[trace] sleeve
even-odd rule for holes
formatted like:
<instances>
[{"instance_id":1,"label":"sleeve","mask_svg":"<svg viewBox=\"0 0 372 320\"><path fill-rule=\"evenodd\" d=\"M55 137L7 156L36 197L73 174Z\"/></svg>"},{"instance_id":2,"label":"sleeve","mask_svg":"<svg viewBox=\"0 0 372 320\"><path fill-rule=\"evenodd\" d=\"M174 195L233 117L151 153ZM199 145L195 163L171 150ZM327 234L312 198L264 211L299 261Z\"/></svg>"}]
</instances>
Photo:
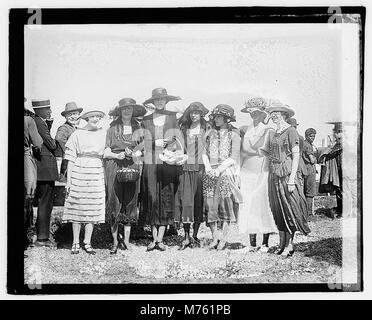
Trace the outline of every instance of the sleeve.
<instances>
[{"instance_id":1,"label":"sleeve","mask_svg":"<svg viewBox=\"0 0 372 320\"><path fill-rule=\"evenodd\" d=\"M288 137L289 147L290 151L295 147L300 145L300 138L298 133L296 129L292 127L288 129Z\"/></svg>"},{"instance_id":2,"label":"sleeve","mask_svg":"<svg viewBox=\"0 0 372 320\"><path fill-rule=\"evenodd\" d=\"M312 163L312 159L311 161L310 156L311 155L315 156L314 153L313 149L310 144L306 141L304 141L303 145L302 156L306 164L307 163Z\"/></svg>"},{"instance_id":3,"label":"sleeve","mask_svg":"<svg viewBox=\"0 0 372 320\"><path fill-rule=\"evenodd\" d=\"M35 121L30 117L29 121L28 122L29 136L30 134L31 143L36 147L40 149L41 148L43 143L43 139L42 138L38 132Z\"/></svg>"},{"instance_id":4,"label":"sleeve","mask_svg":"<svg viewBox=\"0 0 372 320\"><path fill-rule=\"evenodd\" d=\"M236 163L240 163L240 149L241 143L240 132L235 130L233 130L232 133L231 138L232 136L232 146L231 157Z\"/></svg>"},{"instance_id":5,"label":"sleeve","mask_svg":"<svg viewBox=\"0 0 372 320\"><path fill-rule=\"evenodd\" d=\"M260 155L266 156L270 156L269 155L271 137L274 131L272 130L274 129L268 129L264 138L264 142L262 147L258 150Z\"/></svg>"},{"instance_id":6,"label":"sleeve","mask_svg":"<svg viewBox=\"0 0 372 320\"><path fill-rule=\"evenodd\" d=\"M66 127L64 126L60 126L57 131L56 135L55 140L58 141L58 142L64 152L65 149L65 145L68 139L68 131Z\"/></svg>"},{"instance_id":7,"label":"sleeve","mask_svg":"<svg viewBox=\"0 0 372 320\"><path fill-rule=\"evenodd\" d=\"M40 119L37 124L38 131L43 141L44 146L46 147L52 152L57 149L58 146L57 145L55 140L51 137L50 132L47 125Z\"/></svg>"},{"instance_id":8,"label":"sleeve","mask_svg":"<svg viewBox=\"0 0 372 320\"><path fill-rule=\"evenodd\" d=\"M74 161L76 160L78 151L77 152L78 143L76 131L70 136L70 137L67 141L65 147L65 155L64 159L68 160L72 162L76 162Z\"/></svg>"},{"instance_id":9,"label":"sleeve","mask_svg":"<svg viewBox=\"0 0 372 320\"><path fill-rule=\"evenodd\" d=\"M111 148L112 146L113 129L112 128L114 127L110 127L107 132L106 135L105 149L106 148Z\"/></svg>"},{"instance_id":10,"label":"sleeve","mask_svg":"<svg viewBox=\"0 0 372 320\"><path fill-rule=\"evenodd\" d=\"M141 127L137 127L133 133L132 138L135 144L135 146L133 150L135 152L139 150L139 151L143 152L144 148L144 129Z\"/></svg>"}]
</instances>

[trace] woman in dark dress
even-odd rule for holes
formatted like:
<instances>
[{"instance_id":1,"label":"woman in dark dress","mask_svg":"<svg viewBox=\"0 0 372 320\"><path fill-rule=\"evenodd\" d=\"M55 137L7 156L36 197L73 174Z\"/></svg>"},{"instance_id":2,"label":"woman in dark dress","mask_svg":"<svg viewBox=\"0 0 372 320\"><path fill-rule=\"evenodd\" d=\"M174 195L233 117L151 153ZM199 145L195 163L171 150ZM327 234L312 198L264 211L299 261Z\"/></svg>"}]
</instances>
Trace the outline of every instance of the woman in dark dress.
<instances>
[{"instance_id":1,"label":"woman in dark dress","mask_svg":"<svg viewBox=\"0 0 372 320\"><path fill-rule=\"evenodd\" d=\"M116 255L118 246L118 224L124 224L124 245L126 249L130 249L129 241L131 229L131 225L136 223L138 219L137 206L139 190L140 190L140 181L139 177L136 181L128 181L124 182L118 181L117 172L119 168L130 168L140 172L140 164L136 160L142 155L141 148L141 134L140 125L135 118L142 116L147 112L143 106L136 104L136 100L129 98L120 99L116 112L118 118L112 122L106 137L106 147L104 155L105 161L106 189L107 198L106 201L106 221L110 222L113 240L113 244L110 253Z\"/></svg>"},{"instance_id":2,"label":"woman in dark dress","mask_svg":"<svg viewBox=\"0 0 372 320\"><path fill-rule=\"evenodd\" d=\"M274 101L267 109L273 121L277 126L276 131L270 131L264 147L260 150L268 156L270 161L269 168L269 199L271 210L273 214L275 222L279 231L280 243L276 253L285 257L292 256L294 251L293 246L293 239L296 231L307 235L310 231L307 221L307 205L303 190L303 179L299 165L300 150L299 149L299 135L296 129L285 121L294 115L294 111L292 109L278 101Z\"/></svg>"},{"instance_id":3,"label":"woman in dark dress","mask_svg":"<svg viewBox=\"0 0 372 320\"><path fill-rule=\"evenodd\" d=\"M204 166L202 156L204 149L204 135L206 131L206 122L203 117L209 112L200 102L193 102L185 111L179 122L183 136L185 149L187 156L187 161L183 166L183 172L180 178L180 183L178 191L178 198L179 202L176 208L176 216L175 220L183 223L183 227L185 232L185 238L179 250L183 250L190 246L199 244L197 236L200 225L203 220L203 191L202 187L204 171ZM193 236L190 238L190 227L193 222Z\"/></svg>"},{"instance_id":4,"label":"woman in dark dress","mask_svg":"<svg viewBox=\"0 0 372 320\"><path fill-rule=\"evenodd\" d=\"M157 88L152 91L152 97L144 102L145 105L151 103L155 106L155 110L153 114L144 117L142 123L144 130L144 160L143 171L141 179L141 193L140 224L146 225L151 225L153 240L147 247L147 251L158 249L162 251L166 250L163 240L164 233L167 225L173 224L175 213L175 197L178 187L179 177L182 167L176 163L169 164L160 159L166 148L167 151L174 150L181 147L178 142L182 138L175 112L165 110L166 104L170 101L180 100L179 97L168 95L166 89L162 88Z\"/></svg>"}]
</instances>

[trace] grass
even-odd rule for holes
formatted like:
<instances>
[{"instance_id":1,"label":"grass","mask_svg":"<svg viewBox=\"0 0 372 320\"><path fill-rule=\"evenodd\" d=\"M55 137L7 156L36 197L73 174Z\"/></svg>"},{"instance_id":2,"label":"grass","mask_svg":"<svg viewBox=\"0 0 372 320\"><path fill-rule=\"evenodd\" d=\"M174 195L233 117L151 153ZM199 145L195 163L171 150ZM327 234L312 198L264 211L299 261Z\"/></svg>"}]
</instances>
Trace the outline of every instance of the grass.
<instances>
[{"instance_id":1,"label":"grass","mask_svg":"<svg viewBox=\"0 0 372 320\"><path fill-rule=\"evenodd\" d=\"M290 258L285 259L274 254L255 252L247 252L242 248L248 245L248 235L238 234L237 227L233 226L230 234L228 248L223 251L209 250L205 247L211 242L211 232L203 223L199 231L202 247L179 251L178 246L182 240L182 228L177 236L165 237L165 243L169 248L164 252L156 251L146 252L146 247L151 238L140 239L131 241L134 245L132 250L118 250L118 255L110 255L109 250L111 239L109 226L105 225L95 226L92 244L97 252L96 256L91 256L82 251L77 255L71 255L70 251L72 234L70 225L60 225L61 209L56 208L53 213L52 228L54 238L57 244L56 248L44 248L34 247L27 250L28 258L25 259L25 283L57 284L86 283L247 283L327 283L332 276L341 270L342 264L342 247L341 220L329 218L323 215L315 215L310 217L309 225L312 231L308 236L297 235L295 239L295 254ZM325 198L316 200L316 209L326 209L333 205L333 199ZM278 242L278 234L270 236L270 246L275 246Z\"/></svg>"}]
</instances>

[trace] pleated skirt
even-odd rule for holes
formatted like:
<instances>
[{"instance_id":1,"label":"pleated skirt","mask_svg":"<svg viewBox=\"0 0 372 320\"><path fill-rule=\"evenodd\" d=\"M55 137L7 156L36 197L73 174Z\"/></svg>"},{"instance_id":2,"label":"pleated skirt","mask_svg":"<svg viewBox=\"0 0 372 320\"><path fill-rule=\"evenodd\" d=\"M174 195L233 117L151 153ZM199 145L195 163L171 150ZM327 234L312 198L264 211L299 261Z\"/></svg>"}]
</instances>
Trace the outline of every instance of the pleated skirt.
<instances>
[{"instance_id":1,"label":"pleated skirt","mask_svg":"<svg viewBox=\"0 0 372 320\"><path fill-rule=\"evenodd\" d=\"M70 191L65 202L63 217L63 222L90 223L105 223L105 189L104 170L102 160L98 158L92 158L78 157L72 169L71 178L71 186Z\"/></svg>"},{"instance_id":2,"label":"pleated skirt","mask_svg":"<svg viewBox=\"0 0 372 320\"><path fill-rule=\"evenodd\" d=\"M279 231L285 231L294 234L296 231L306 235L311 232L307 222L308 215L307 205L303 190L303 183L298 174L295 180L295 189L293 192L289 192L287 183L288 181L288 176L280 177L270 172L269 176L268 185L269 201L271 210L277 227Z\"/></svg>"}]
</instances>

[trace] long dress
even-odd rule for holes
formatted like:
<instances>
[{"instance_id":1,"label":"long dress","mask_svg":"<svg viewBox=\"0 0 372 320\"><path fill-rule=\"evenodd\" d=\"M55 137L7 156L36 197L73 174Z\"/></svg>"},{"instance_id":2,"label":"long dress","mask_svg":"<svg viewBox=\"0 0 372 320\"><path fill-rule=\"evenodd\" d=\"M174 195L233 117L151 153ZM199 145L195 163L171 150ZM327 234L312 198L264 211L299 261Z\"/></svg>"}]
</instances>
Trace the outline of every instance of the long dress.
<instances>
[{"instance_id":1,"label":"long dress","mask_svg":"<svg viewBox=\"0 0 372 320\"><path fill-rule=\"evenodd\" d=\"M179 128L175 113L164 111L155 111L155 114L159 113L166 116L165 122L163 126L156 126L154 123L154 113L143 118L142 125L144 129L144 161L141 179L140 204L140 208L139 225L160 225L164 226L169 224L173 224L175 213L175 199L179 182L179 176L183 166L170 165L160 160L159 155L163 152L163 148L155 146L155 140L160 139L167 138L171 139L180 134Z\"/></svg>"},{"instance_id":2,"label":"long dress","mask_svg":"<svg viewBox=\"0 0 372 320\"><path fill-rule=\"evenodd\" d=\"M104 161L106 182L106 192L107 196L106 203L106 221L113 225L119 223L125 224L127 225L136 223L138 219L138 196L140 189L140 179L133 182L118 182L116 178L116 173L118 169L124 167L140 170L140 163L134 162L132 158L126 158L122 160L114 159L105 159ZM106 141L106 148L109 147L113 153L119 153L124 151L127 147L133 150L140 144L140 137L134 137L135 133L139 131L139 125L135 126L132 126L132 132L124 133L120 136L118 134L115 126L110 127L107 132Z\"/></svg>"},{"instance_id":3,"label":"long dress","mask_svg":"<svg viewBox=\"0 0 372 320\"><path fill-rule=\"evenodd\" d=\"M202 155L204 151L204 142L205 126L201 126L199 134L190 134L190 131L185 127L180 128L183 133L185 148L188 156L188 160L183 166L183 171L180 179L177 197L178 202L176 205L176 212L175 221L187 223L199 222L200 223L204 221L203 204L203 184L204 166L202 158Z\"/></svg>"},{"instance_id":4,"label":"long dress","mask_svg":"<svg viewBox=\"0 0 372 320\"><path fill-rule=\"evenodd\" d=\"M64 211L62 220L65 222L90 223L105 223L105 191L104 170L102 161L105 145L106 132L102 129L94 130L78 129L73 132L66 144L65 154L65 158L73 164L71 176L71 188L65 203Z\"/></svg>"},{"instance_id":5,"label":"long dress","mask_svg":"<svg viewBox=\"0 0 372 320\"><path fill-rule=\"evenodd\" d=\"M207 214L207 222L209 223L222 221L235 222L239 211L239 205L242 201L242 197L239 186L240 152L240 135L235 128L230 127L228 130L212 130L206 139L206 152L210 162L212 169L216 168L226 160L232 160L233 165L229 166L219 177L212 176L208 174L204 174L203 181L203 194L205 202L205 207Z\"/></svg>"},{"instance_id":6,"label":"long dress","mask_svg":"<svg viewBox=\"0 0 372 320\"><path fill-rule=\"evenodd\" d=\"M269 195L269 201L276 225L279 231L285 231L294 234L297 230L307 236L310 231L307 221L307 205L303 190L303 178L300 166L297 169L297 173L295 179L295 188L293 192L289 192L287 183L291 173L292 163L292 148L299 145L299 135L295 128L289 127L280 132L269 132L268 137L262 150L269 155L270 164L269 171L268 189Z\"/></svg>"},{"instance_id":7,"label":"long dress","mask_svg":"<svg viewBox=\"0 0 372 320\"><path fill-rule=\"evenodd\" d=\"M248 232L252 234L260 233L264 234L277 232L277 230L269 204L268 187L268 162L266 157L258 155L258 151L263 145L270 128L261 122L256 127L252 125L246 132L242 142L241 158L242 162L241 169L241 188L243 195L243 203L240 208L240 213L238 223L240 233ZM250 155L244 155L248 151ZM250 154L256 153L255 156Z\"/></svg>"}]
</instances>

